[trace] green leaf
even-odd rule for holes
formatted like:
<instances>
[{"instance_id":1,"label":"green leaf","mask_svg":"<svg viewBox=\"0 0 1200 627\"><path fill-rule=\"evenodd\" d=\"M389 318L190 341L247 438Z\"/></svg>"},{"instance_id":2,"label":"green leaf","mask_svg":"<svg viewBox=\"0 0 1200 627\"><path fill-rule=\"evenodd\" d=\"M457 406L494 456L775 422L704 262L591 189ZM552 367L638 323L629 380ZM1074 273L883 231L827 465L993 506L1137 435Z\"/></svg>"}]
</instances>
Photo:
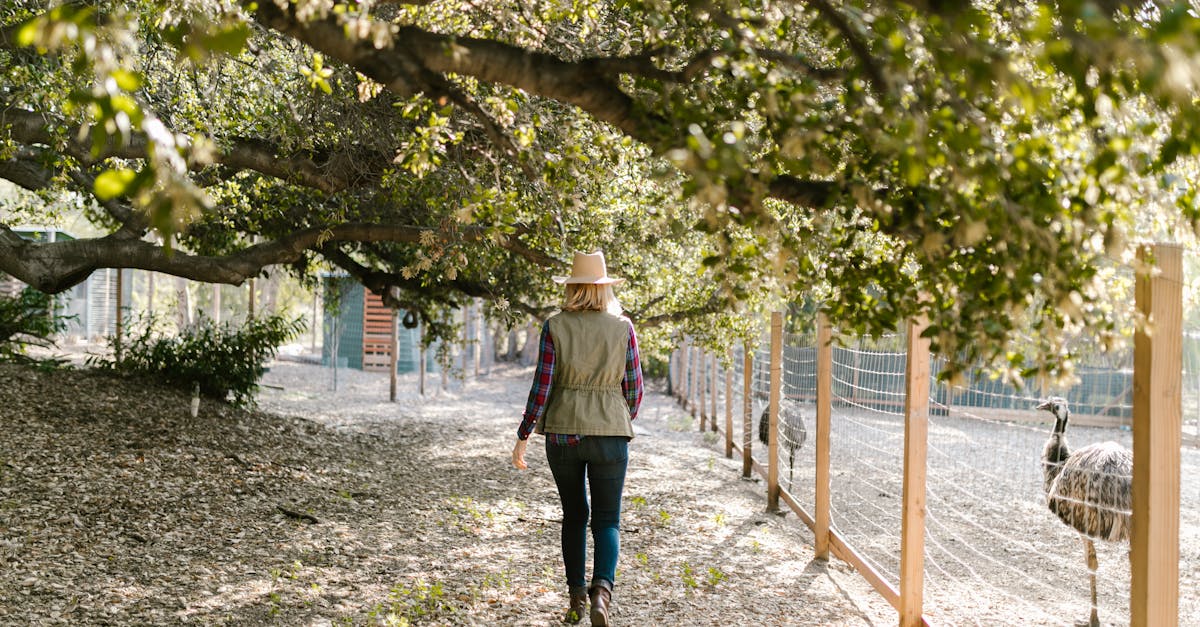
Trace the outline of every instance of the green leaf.
<instances>
[{"instance_id":1,"label":"green leaf","mask_svg":"<svg viewBox=\"0 0 1200 627\"><path fill-rule=\"evenodd\" d=\"M18 31L16 39L18 45L22 47L28 47L33 45L43 25L42 19L34 19L24 24Z\"/></svg>"},{"instance_id":2,"label":"green leaf","mask_svg":"<svg viewBox=\"0 0 1200 627\"><path fill-rule=\"evenodd\" d=\"M251 33L249 26L244 23L238 23L219 30L209 35L207 42L211 51L225 53L231 55L239 54L245 47Z\"/></svg>"},{"instance_id":3,"label":"green leaf","mask_svg":"<svg viewBox=\"0 0 1200 627\"><path fill-rule=\"evenodd\" d=\"M126 194L137 175L136 171L129 169L116 169L114 170L107 170L98 175L94 184L96 196L103 202Z\"/></svg>"},{"instance_id":4,"label":"green leaf","mask_svg":"<svg viewBox=\"0 0 1200 627\"><path fill-rule=\"evenodd\" d=\"M133 72L119 67L110 74L119 88L125 91L133 91L137 89L141 86L141 81L139 76Z\"/></svg>"}]
</instances>

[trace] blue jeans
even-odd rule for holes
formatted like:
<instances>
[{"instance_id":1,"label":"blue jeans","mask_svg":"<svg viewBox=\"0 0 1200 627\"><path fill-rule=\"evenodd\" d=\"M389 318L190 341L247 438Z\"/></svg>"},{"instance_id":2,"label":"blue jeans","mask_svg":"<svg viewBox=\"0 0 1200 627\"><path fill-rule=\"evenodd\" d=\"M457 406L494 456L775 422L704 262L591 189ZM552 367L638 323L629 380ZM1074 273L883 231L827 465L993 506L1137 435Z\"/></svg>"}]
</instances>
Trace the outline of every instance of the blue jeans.
<instances>
[{"instance_id":1,"label":"blue jeans","mask_svg":"<svg viewBox=\"0 0 1200 627\"><path fill-rule=\"evenodd\" d=\"M568 585L573 588L586 587L586 533L590 514L594 547L593 586L600 580L613 584L619 551L619 526L622 494L628 459L628 441L625 437L587 436L576 446L560 446L546 441L547 458L557 486L563 510L561 537L563 558ZM588 487L591 495L590 512Z\"/></svg>"}]
</instances>

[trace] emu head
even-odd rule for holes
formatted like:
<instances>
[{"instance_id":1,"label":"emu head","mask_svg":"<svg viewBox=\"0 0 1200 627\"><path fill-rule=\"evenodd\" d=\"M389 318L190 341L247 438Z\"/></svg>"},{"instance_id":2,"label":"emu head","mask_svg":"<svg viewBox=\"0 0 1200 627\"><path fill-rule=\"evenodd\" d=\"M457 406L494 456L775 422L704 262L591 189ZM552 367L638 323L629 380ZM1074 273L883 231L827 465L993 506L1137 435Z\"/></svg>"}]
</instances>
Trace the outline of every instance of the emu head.
<instances>
[{"instance_id":1,"label":"emu head","mask_svg":"<svg viewBox=\"0 0 1200 627\"><path fill-rule=\"evenodd\" d=\"M1037 409L1047 411L1054 415L1056 420L1055 433L1061 433L1065 430L1069 414L1068 404L1065 398L1055 396L1047 398L1036 406Z\"/></svg>"}]
</instances>

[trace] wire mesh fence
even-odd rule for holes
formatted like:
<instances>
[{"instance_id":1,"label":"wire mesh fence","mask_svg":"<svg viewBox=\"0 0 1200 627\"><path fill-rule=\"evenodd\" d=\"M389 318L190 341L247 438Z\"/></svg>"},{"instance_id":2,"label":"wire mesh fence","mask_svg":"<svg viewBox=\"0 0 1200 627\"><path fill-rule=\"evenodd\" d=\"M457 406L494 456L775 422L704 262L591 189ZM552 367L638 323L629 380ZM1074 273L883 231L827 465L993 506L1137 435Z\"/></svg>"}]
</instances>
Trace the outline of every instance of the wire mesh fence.
<instances>
[{"instance_id":1,"label":"wire mesh fence","mask_svg":"<svg viewBox=\"0 0 1200 627\"><path fill-rule=\"evenodd\" d=\"M1072 452L1109 440L1125 451L1132 447L1132 357L1128 353L1107 355L1077 366L1078 383L1062 389L1023 390L978 370L957 385L936 381L946 362L934 356L929 391L924 533L924 615L934 623L1059 625L1086 618L1091 608L1089 581L1092 571L1081 535L1047 506L1056 499L1064 505L1128 516L1128 506L1104 501L1099 495L1054 493L1048 499L1047 466L1043 459L1056 417L1036 406L1049 395L1062 396L1072 413L1067 436ZM830 512L834 531L893 589L899 585L905 441L906 337L900 334L879 338L842 338L831 350ZM818 350L812 334L788 333L782 339L779 438L779 483L806 511L814 511L817 492L815 450ZM1186 357L1192 349L1184 342L1184 440L1181 452L1180 571L1179 624L1200 624L1200 447L1188 439L1190 402L1200 414L1200 370ZM734 445L749 451L762 470L767 467L770 353L765 347L752 348L749 372L740 347L728 359ZM1131 612L1129 541L1095 541L1097 609L1105 624L1128 624ZM1131 470L1085 474L1081 484L1100 484L1119 475L1126 483ZM718 382L716 419L724 430L724 368ZM749 432L743 424L746 388L752 405Z\"/></svg>"}]
</instances>

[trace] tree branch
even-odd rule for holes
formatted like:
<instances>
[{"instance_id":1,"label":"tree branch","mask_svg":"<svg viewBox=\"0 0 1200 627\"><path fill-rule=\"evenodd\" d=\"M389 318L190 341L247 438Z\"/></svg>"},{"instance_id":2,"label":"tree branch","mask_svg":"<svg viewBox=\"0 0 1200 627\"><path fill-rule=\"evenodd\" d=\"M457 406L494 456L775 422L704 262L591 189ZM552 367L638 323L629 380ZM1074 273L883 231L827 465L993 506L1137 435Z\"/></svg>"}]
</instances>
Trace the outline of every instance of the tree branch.
<instances>
[{"instance_id":1,"label":"tree branch","mask_svg":"<svg viewBox=\"0 0 1200 627\"><path fill-rule=\"evenodd\" d=\"M680 310L667 313L646 316L644 312L628 311L624 314L639 327L654 327L673 322L691 319L728 310L728 300L715 293L705 304L689 309Z\"/></svg>"},{"instance_id":2,"label":"tree branch","mask_svg":"<svg viewBox=\"0 0 1200 627\"><path fill-rule=\"evenodd\" d=\"M371 291L381 296L384 304L397 309L413 309L414 307L396 295L396 290L430 295L430 286L419 278L405 278L401 275L372 269L356 261L352 257L336 246L324 246L319 251L325 258L347 272ZM465 296L493 300L500 290L493 285L456 279L439 282L437 285ZM535 307L519 301L509 302L510 308L537 317L544 317L552 311L552 307ZM457 306L456 302L450 301L446 304Z\"/></svg>"},{"instance_id":3,"label":"tree branch","mask_svg":"<svg viewBox=\"0 0 1200 627\"><path fill-rule=\"evenodd\" d=\"M391 48L377 49L371 41L348 38L344 27L335 15L302 22L291 9L282 9L275 3L243 0L243 6L255 7L254 18L265 26L290 36L354 68L400 94L411 89L406 59L414 60L430 71L443 74L452 73L473 76L485 82L505 84L578 106L643 142L657 146L674 136L673 128L666 120L643 111L592 62L571 63L545 53L535 52L491 40L435 34L410 26L394 27Z\"/></svg>"},{"instance_id":4,"label":"tree branch","mask_svg":"<svg viewBox=\"0 0 1200 627\"><path fill-rule=\"evenodd\" d=\"M121 239L111 236L41 244L24 240L0 223L0 270L47 293L58 293L75 285L93 271L100 268L133 268L154 271L203 282L237 284L260 273L266 266L295 262L304 251L330 241L373 241L418 242L421 233L434 230L419 227L366 224L345 224L324 229L308 228L272 241L256 244L222 257L195 255L178 250L168 250L160 245L140 240Z\"/></svg>"},{"instance_id":5,"label":"tree branch","mask_svg":"<svg viewBox=\"0 0 1200 627\"><path fill-rule=\"evenodd\" d=\"M842 33L850 49L859 60L865 74L877 94L885 94L888 90L888 83L877 60L872 55L866 42L854 29L846 17L826 0L808 0L827 21Z\"/></svg>"},{"instance_id":6,"label":"tree branch","mask_svg":"<svg viewBox=\"0 0 1200 627\"><path fill-rule=\"evenodd\" d=\"M53 174L34 158L32 151L21 151L7 159L0 159L0 178L5 179L29 191L38 191L50 187L53 183Z\"/></svg>"},{"instance_id":7,"label":"tree branch","mask_svg":"<svg viewBox=\"0 0 1200 627\"><path fill-rule=\"evenodd\" d=\"M59 293L81 282L93 271L100 268L133 268L152 271L209 283L239 284L271 265L296 262L306 250L318 249L332 242L392 242L419 243L424 233L445 237L439 230L424 227L352 223L325 228L307 228L271 241L259 243L221 257L190 254L180 250L169 250L157 244L114 234L108 236L50 243L40 243L24 240L4 224L0 224L0 270L46 293ZM509 238L500 246L535 263L550 261L552 267L562 264ZM466 227L455 231L454 236L458 242L482 242L491 240L492 234L485 227Z\"/></svg>"},{"instance_id":8,"label":"tree branch","mask_svg":"<svg viewBox=\"0 0 1200 627\"><path fill-rule=\"evenodd\" d=\"M107 158L142 159L147 156L148 138L141 132L131 134L129 142L123 145L108 141L99 155L92 155L92 129L85 132L77 125L71 125L61 117L0 104L0 128L8 128L13 140L26 145L62 146L66 154L85 164L92 164ZM371 183L370 177L356 180L333 172L327 166L339 156L331 153L320 162L307 155L281 155L274 145L258 139L237 138L230 141L224 149L215 152L213 163L236 169L257 171L262 174L330 193ZM357 163L375 163L381 168L392 161L389 155L379 154L353 155ZM62 139L56 137L50 130L55 127L63 129ZM194 170L208 164L192 164Z\"/></svg>"},{"instance_id":9,"label":"tree branch","mask_svg":"<svg viewBox=\"0 0 1200 627\"><path fill-rule=\"evenodd\" d=\"M642 108L609 78L615 73L628 72L661 79L688 80L711 62L710 52L701 52L678 73L659 69L645 55L626 58L592 58L574 62L491 40L435 34L410 26L394 27L391 48L377 49L372 42L350 38L335 15L302 22L291 9L280 9L276 3L243 0L243 6L255 7L254 18L263 25L305 43L401 94L410 89L409 67L413 59L430 72L461 74L489 83L500 83L577 106L660 153L679 144L678 128L664 117ZM838 189L834 183L820 181L804 182L792 176L771 183L772 194L783 193L779 198L810 206L820 206ZM809 68L800 58L767 52L772 61L806 72ZM868 55L867 74L879 78L879 68ZM811 69L819 76L832 76L836 70ZM849 29L844 17L834 11L831 17ZM866 52L865 44L855 36L855 46Z\"/></svg>"},{"instance_id":10,"label":"tree branch","mask_svg":"<svg viewBox=\"0 0 1200 627\"><path fill-rule=\"evenodd\" d=\"M822 208L826 206L839 197L844 190L843 186L833 181L822 181L801 179L788 175L781 175L771 180L768 189L771 196L801 206Z\"/></svg>"},{"instance_id":11,"label":"tree branch","mask_svg":"<svg viewBox=\"0 0 1200 627\"><path fill-rule=\"evenodd\" d=\"M8 159L0 159L0 178L6 179L30 191L38 191L53 187L55 172L43 165L46 156L42 150L29 148L20 148ZM118 238L140 238L149 224L145 216L128 205L113 199L105 201L96 198L97 202L117 221L122 224ZM67 175L81 193L94 197L95 176L79 170L70 170Z\"/></svg>"}]
</instances>

